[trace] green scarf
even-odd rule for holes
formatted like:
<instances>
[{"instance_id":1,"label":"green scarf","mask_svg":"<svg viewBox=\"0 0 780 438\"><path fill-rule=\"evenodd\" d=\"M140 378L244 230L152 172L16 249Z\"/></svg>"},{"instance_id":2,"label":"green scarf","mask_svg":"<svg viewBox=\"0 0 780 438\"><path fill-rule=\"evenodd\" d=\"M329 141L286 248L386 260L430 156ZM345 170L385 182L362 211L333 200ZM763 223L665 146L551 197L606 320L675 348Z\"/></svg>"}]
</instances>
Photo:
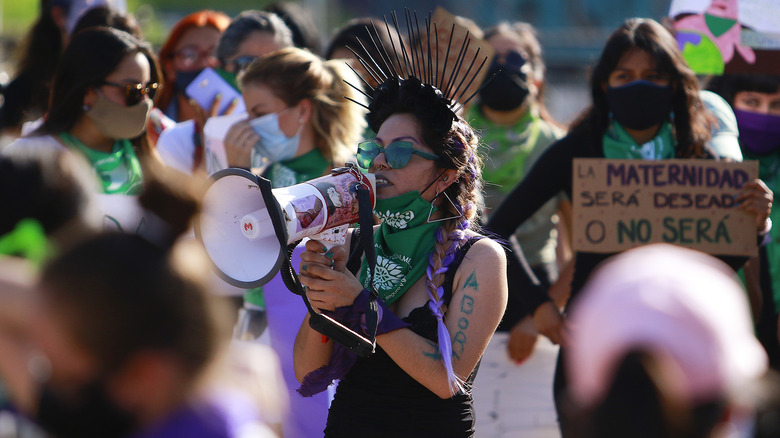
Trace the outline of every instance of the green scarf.
<instances>
[{"instance_id":1,"label":"green scarf","mask_svg":"<svg viewBox=\"0 0 780 438\"><path fill-rule=\"evenodd\" d=\"M313 150L302 155L283 162L272 164L266 176L271 182L273 188L287 187L322 176L330 165L317 147ZM257 288L249 289L244 293L244 300L249 303L260 308L265 308L265 303L262 286Z\"/></svg>"},{"instance_id":2,"label":"green scarf","mask_svg":"<svg viewBox=\"0 0 780 438\"><path fill-rule=\"evenodd\" d=\"M536 145L541 131L541 119L535 109L531 108L518 122L511 126L499 125L489 120L477 109L469 115L474 127L481 130L483 142L490 147L489 154L490 158L483 168L483 179L505 193L510 192L525 175L526 169L526 161Z\"/></svg>"},{"instance_id":3,"label":"green scarf","mask_svg":"<svg viewBox=\"0 0 780 438\"><path fill-rule=\"evenodd\" d=\"M38 266L41 266L48 256L52 254L54 250L53 246L49 242L43 227L37 220L30 218L26 218L19 221L13 230L1 236L0 237L0 255L19 255L34 263Z\"/></svg>"},{"instance_id":4,"label":"green scarf","mask_svg":"<svg viewBox=\"0 0 780 438\"><path fill-rule=\"evenodd\" d=\"M773 206L770 215L773 224L770 233L772 240L766 247L768 259L768 262L776 309L780 309L780 209ZM780 193L780 150L767 155L755 155L742 148L743 155L745 160L757 160L759 163L759 177L776 196Z\"/></svg>"},{"instance_id":5,"label":"green scarf","mask_svg":"<svg viewBox=\"0 0 780 438\"><path fill-rule=\"evenodd\" d=\"M738 21L734 19L720 17L709 14L704 14L705 22L712 35L716 37L719 37L725 33L733 27Z\"/></svg>"},{"instance_id":6,"label":"green scarf","mask_svg":"<svg viewBox=\"0 0 780 438\"><path fill-rule=\"evenodd\" d=\"M72 149L78 151L85 156L95 170L102 185L104 194L138 195L142 188L142 172L140 164L130 141L125 139L115 141L111 152L107 153L93 149L85 145L69 133L60 133L60 138Z\"/></svg>"},{"instance_id":7,"label":"green scarf","mask_svg":"<svg viewBox=\"0 0 780 438\"><path fill-rule=\"evenodd\" d=\"M382 300L387 304L391 304L402 296L425 272L428 265L428 257L434 248L436 231L440 224L426 222L431 208L431 203L424 200L417 190L389 199L377 200L374 213L383 221L374 235L377 257L374 284ZM360 282L367 288L369 270L367 261L363 260L360 272Z\"/></svg>"},{"instance_id":8,"label":"green scarf","mask_svg":"<svg viewBox=\"0 0 780 438\"><path fill-rule=\"evenodd\" d=\"M655 137L650 141L642 145L637 145L635 141L624 129L619 123L613 121L602 139L604 156L610 159L640 159L649 160L670 159L675 157L675 151L676 141L672 133L672 128L670 122L664 122Z\"/></svg>"},{"instance_id":9,"label":"green scarf","mask_svg":"<svg viewBox=\"0 0 780 438\"><path fill-rule=\"evenodd\" d=\"M330 165L328 161L322 154L318 147L300 156L285 161L272 164L268 176L273 188L287 187L322 176Z\"/></svg>"}]
</instances>

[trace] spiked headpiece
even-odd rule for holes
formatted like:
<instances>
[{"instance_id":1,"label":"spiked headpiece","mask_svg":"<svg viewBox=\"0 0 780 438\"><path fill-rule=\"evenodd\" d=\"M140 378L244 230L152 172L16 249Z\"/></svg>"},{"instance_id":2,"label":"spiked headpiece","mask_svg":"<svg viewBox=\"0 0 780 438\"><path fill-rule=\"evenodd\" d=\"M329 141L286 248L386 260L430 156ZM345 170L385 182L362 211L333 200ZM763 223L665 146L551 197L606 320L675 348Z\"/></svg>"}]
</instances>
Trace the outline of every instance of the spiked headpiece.
<instances>
[{"instance_id":1,"label":"spiked headpiece","mask_svg":"<svg viewBox=\"0 0 780 438\"><path fill-rule=\"evenodd\" d=\"M479 89L465 96L490 56L480 56L480 47L469 61L467 54L472 40L468 31L460 47L452 47L456 26L453 21L443 61L439 59L438 27L429 14L423 22L427 38L423 38L417 14L406 9L405 13L408 42L408 47L404 43L396 12L391 14L395 35L394 39L387 17L384 17L385 30L391 45L389 49L379 44L379 30L373 24L368 30L371 42L356 40L362 51L349 47L369 76L379 86L373 87L367 78L356 72L366 86L368 93L354 84L348 84L366 96L370 102L368 106L350 99L369 110L367 117L370 128L376 132L387 117L393 113L391 106L407 109L422 118L439 135L447 134L454 121L458 119L457 112L478 93ZM364 44L373 44L380 59L370 56ZM451 51L458 53L453 64L448 65ZM489 77L480 88L490 81ZM467 65L466 71L461 71Z\"/></svg>"}]
</instances>

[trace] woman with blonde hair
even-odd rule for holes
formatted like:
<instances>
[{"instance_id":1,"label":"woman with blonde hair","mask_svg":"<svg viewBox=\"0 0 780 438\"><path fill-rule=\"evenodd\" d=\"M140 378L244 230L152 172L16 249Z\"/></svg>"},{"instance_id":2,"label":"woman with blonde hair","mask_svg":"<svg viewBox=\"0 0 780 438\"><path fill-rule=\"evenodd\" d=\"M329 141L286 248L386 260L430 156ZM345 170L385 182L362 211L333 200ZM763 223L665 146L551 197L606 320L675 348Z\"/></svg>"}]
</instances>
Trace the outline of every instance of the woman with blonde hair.
<instances>
[{"instance_id":1,"label":"woman with blonde hair","mask_svg":"<svg viewBox=\"0 0 780 438\"><path fill-rule=\"evenodd\" d=\"M286 186L320 176L331 168L342 165L351 154L352 147L359 139L365 124L361 110L343 97L359 100L357 92L348 86L343 80L354 81L354 75L342 61L326 61L306 51L295 48L287 48L272 53L250 65L239 80L249 119L232 125L225 139L228 167L266 167L265 175L269 177L274 187Z\"/></svg>"},{"instance_id":2,"label":"woman with blonde hair","mask_svg":"<svg viewBox=\"0 0 780 438\"><path fill-rule=\"evenodd\" d=\"M359 101L358 93L343 81L356 83L357 79L342 60L326 61L307 51L295 48L286 48L271 53L253 62L238 78L249 118L235 123L228 131L224 141L228 166L235 167L262 169L263 175L271 181L274 188L292 185L321 176L344 164L350 156L365 127L364 113L360 107L348 101L344 97ZM284 436L289 437L310 437L321 433L327 413L328 400L325 393L313 398L302 399L294 390L299 386L294 376L292 350L297 329L306 311L296 296L289 292L278 275L270 282L261 288L249 290L244 296L244 306L234 335L240 339L255 340L264 326L261 318L266 317L272 346L279 356L290 396L291 416L283 424ZM215 157L207 153L207 168L212 171L225 166L216 165ZM298 260L302 248L293 254Z\"/></svg>"}]
</instances>

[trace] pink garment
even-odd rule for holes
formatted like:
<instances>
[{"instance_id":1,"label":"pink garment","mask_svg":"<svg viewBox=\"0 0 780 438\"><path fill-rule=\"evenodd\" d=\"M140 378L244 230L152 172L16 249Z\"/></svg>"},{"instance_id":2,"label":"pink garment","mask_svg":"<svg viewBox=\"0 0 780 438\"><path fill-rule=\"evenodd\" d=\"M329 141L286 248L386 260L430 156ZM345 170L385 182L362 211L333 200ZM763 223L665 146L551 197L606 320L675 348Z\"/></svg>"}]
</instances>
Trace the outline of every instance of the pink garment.
<instances>
[{"instance_id":1,"label":"pink garment","mask_svg":"<svg viewBox=\"0 0 780 438\"><path fill-rule=\"evenodd\" d=\"M709 255L692 250L664 244L656 244L630 250L609 260L594 273L578 299L573 303L570 318L570 339L566 366L570 379L570 394L574 402L582 406L599 403L611 384L614 370L630 350L641 349L659 357L671 391L682 400L694 402L729 393L763 374L767 368L767 356L755 336L746 296L732 269Z\"/></svg>"}]
</instances>

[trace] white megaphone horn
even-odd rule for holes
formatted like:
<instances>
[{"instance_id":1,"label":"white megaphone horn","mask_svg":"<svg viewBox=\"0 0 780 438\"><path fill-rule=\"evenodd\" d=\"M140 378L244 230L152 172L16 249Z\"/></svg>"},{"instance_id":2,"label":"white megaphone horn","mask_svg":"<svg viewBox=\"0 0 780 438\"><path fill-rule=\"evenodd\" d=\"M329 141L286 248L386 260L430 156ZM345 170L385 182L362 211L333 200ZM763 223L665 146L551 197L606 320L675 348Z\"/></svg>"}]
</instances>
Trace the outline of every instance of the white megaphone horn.
<instances>
[{"instance_id":1,"label":"white megaphone horn","mask_svg":"<svg viewBox=\"0 0 780 438\"><path fill-rule=\"evenodd\" d=\"M203 244L220 277L232 285L247 289L264 285L275 276L287 254L287 245L307 237L322 241L327 247L344 243L348 225L359 221L357 187L361 186L369 190L371 207L375 205L375 175L362 173L354 166L334 170L332 174L289 187L271 189L270 181L245 170L232 168L216 172L203 199L201 216L195 225L196 234Z\"/></svg>"}]
</instances>

